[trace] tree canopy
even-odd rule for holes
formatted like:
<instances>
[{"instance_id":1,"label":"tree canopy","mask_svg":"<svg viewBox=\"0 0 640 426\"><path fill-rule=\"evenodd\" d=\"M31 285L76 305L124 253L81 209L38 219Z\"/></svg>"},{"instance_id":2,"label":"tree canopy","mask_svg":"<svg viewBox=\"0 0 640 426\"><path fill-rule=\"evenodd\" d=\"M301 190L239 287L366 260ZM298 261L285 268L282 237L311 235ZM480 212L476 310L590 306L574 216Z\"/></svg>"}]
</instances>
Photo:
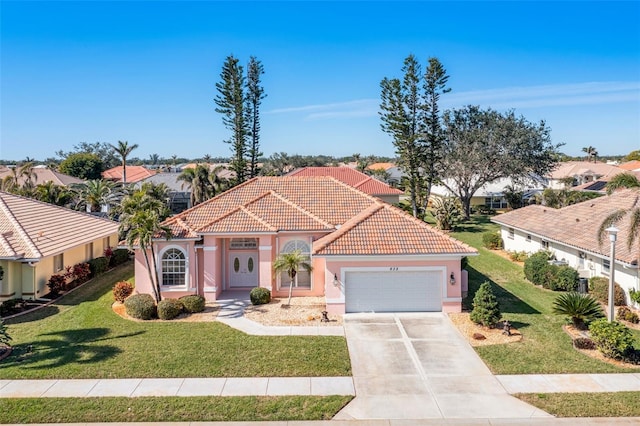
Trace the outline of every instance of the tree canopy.
<instances>
[{"instance_id":1,"label":"tree canopy","mask_svg":"<svg viewBox=\"0 0 640 426\"><path fill-rule=\"evenodd\" d=\"M556 163L558 145L552 145L550 137L550 130L543 121L536 124L528 122L525 118L516 116L513 111L503 114L491 109L484 110L477 106L467 106L460 109L446 111L444 115L444 140L440 173L442 184L461 200L466 218L470 216L470 201L474 194L485 184L501 178L509 177L515 180L524 179L532 174L543 175L550 171Z\"/></svg>"}]
</instances>

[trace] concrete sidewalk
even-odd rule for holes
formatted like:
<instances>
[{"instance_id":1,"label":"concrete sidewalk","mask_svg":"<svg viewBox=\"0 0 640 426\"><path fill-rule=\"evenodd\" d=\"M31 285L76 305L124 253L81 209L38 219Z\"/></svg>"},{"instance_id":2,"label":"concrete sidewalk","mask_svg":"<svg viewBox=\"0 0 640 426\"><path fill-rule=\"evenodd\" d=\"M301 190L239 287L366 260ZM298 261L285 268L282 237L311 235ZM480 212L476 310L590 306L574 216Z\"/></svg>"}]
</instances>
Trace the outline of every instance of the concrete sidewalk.
<instances>
[{"instance_id":1,"label":"concrete sidewalk","mask_svg":"<svg viewBox=\"0 0 640 426\"><path fill-rule=\"evenodd\" d=\"M508 393L512 394L519 393L562 393L597 392L640 391L640 373L621 373L619 374L554 374L542 375L538 374L526 375L496 375L497 380L501 383Z\"/></svg>"},{"instance_id":2,"label":"concrete sidewalk","mask_svg":"<svg viewBox=\"0 0 640 426\"><path fill-rule=\"evenodd\" d=\"M139 379L82 379L60 380L0 380L0 398L12 398L87 397L114 397L118 396L129 397L154 396L182 397L199 396L273 396L296 395L322 396L333 395L355 395L352 377L294 377L260 378L177 378L159 379L155 378Z\"/></svg>"}]
</instances>

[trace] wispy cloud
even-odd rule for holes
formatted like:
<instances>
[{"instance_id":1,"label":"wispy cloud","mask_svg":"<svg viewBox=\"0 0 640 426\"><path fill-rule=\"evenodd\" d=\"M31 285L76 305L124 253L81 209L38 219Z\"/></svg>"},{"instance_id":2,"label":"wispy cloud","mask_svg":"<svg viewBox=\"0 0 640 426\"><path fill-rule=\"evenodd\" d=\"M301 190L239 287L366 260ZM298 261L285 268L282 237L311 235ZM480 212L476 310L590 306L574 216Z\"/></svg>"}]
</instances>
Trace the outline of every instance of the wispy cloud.
<instances>
[{"instance_id":1,"label":"wispy cloud","mask_svg":"<svg viewBox=\"0 0 640 426\"><path fill-rule=\"evenodd\" d=\"M591 82L585 83L498 88L485 90L461 92L452 92L442 97L441 109L460 107L470 104L501 109L540 108L558 106L572 106L605 104L625 102L640 102L640 82ZM269 114L305 113L305 120L319 120L372 117L378 115L380 99L360 99L351 101L323 104L317 104L275 109L264 112Z\"/></svg>"}]
</instances>

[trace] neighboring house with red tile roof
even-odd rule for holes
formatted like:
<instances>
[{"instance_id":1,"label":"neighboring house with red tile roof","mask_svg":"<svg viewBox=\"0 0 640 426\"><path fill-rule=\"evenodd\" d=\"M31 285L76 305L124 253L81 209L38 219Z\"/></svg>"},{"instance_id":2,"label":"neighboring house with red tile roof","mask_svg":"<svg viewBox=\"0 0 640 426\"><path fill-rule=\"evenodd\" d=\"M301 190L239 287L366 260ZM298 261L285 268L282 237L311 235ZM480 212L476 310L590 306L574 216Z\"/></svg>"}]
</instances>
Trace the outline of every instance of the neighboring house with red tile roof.
<instances>
[{"instance_id":1,"label":"neighboring house with red tile roof","mask_svg":"<svg viewBox=\"0 0 640 426\"><path fill-rule=\"evenodd\" d=\"M492 217L492 221L500 225L505 250L533 253L543 249L548 249L554 252L557 260L564 260L570 266L578 270L581 276L587 278L595 276L609 276L610 267L610 243L607 237L601 243L598 239L598 229L606 217L619 210L629 210L640 207L640 191L629 189L617 191L611 195L598 198L558 209L537 205L530 206ZM640 255L640 245L637 240L630 248L627 244L629 233L629 221L625 219L617 225L619 231L616 246L615 279L627 292L631 289L640 290L639 286L640 278L638 266Z\"/></svg>"},{"instance_id":2,"label":"neighboring house with red tile roof","mask_svg":"<svg viewBox=\"0 0 640 426\"><path fill-rule=\"evenodd\" d=\"M216 300L224 290L245 289L260 286L269 289L274 297L287 297L290 282L286 274L273 273L272 265L278 255L298 250L310 257L314 269L311 273L300 271L295 278L293 296L325 296L328 311L334 313L374 311L461 311L462 293L466 291L467 275L461 268L461 258L477 254L476 250L396 208L333 177L323 176L256 177L194 207L164 221L173 236L168 240L159 235L155 242L163 297L177 297L187 294L199 293L209 300ZM138 248L136 252L136 290L141 292L153 293L142 253Z\"/></svg>"},{"instance_id":3,"label":"neighboring house with red tile roof","mask_svg":"<svg viewBox=\"0 0 640 426\"><path fill-rule=\"evenodd\" d=\"M47 283L51 275L64 272L64 268L102 256L105 248L115 246L118 241L118 223L102 218L3 192L0 192L0 264L4 271L4 276L0 283L0 301L15 298L38 298L48 293Z\"/></svg>"},{"instance_id":4,"label":"neighboring house with red tile roof","mask_svg":"<svg viewBox=\"0 0 640 426\"><path fill-rule=\"evenodd\" d=\"M39 167L37 166L32 168L32 172L35 176L33 180L36 185L52 182L56 185L64 186L68 186L72 184L78 184L83 182L83 180L77 178L45 167ZM5 167L0 167L0 180L12 175L12 169ZM26 179L25 176L18 176L18 184L22 185Z\"/></svg>"},{"instance_id":5,"label":"neighboring house with red tile roof","mask_svg":"<svg viewBox=\"0 0 640 426\"><path fill-rule=\"evenodd\" d=\"M629 171L640 171L640 161L638 160L634 160L632 161L626 162L619 165L618 167L624 170Z\"/></svg>"},{"instance_id":6,"label":"neighboring house with red tile roof","mask_svg":"<svg viewBox=\"0 0 640 426\"><path fill-rule=\"evenodd\" d=\"M158 171L154 170L150 170L142 166L126 166L126 177L127 183L134 183L149 177L153 175ZM102 175L103 179L110 180L118 182L122 182L123 176L123 167L120 165L104 171L103 170Z\"/></svg>"},{"instance_id":7,"label":"neighboring house with red tile roof","mask_svg":"<svg viewBox=\"0 0 640 426\"><path fill-rule=\"evenodd\" d=\"M286 176L330 176L361 191L374 196L382 200L391 204L398 204L400 196L403 192L357 170L349 167L304 167L291 172Z\"/></svg>"}]
</instances>

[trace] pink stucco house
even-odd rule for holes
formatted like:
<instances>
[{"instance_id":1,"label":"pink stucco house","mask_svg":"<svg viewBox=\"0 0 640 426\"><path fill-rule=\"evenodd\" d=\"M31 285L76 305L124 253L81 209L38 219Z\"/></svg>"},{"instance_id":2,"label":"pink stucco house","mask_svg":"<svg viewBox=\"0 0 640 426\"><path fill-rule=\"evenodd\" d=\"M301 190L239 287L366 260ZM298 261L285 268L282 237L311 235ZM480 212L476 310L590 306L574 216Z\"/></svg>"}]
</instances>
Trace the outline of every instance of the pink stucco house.
<instances>
[{"instance_id":1,"label":"pink stucco house","mask_svg":"<svg viewBox=\"0 0 640 426\"><path fill-rule=\"evenodd\" d=\"M466 271L461 271L461 258L477 254L476 250L458 241L386 203L332 177L258 177L244 183L208 201L168 219L163 223L172 230L172 239L158 238L155 242L163 298L196 293L214 301L223 291L261 286L270 289L276 298L288 295L289 281L286 275L273 273L272 263L279 254L299 250L311 257L313 272L299 272L293 290L293 296L325 296L328 312L460 311L462 291L466 286ZM136 287L139 292L152 293L142 253L136 250Z\"/></svg>"}]
</instances>

